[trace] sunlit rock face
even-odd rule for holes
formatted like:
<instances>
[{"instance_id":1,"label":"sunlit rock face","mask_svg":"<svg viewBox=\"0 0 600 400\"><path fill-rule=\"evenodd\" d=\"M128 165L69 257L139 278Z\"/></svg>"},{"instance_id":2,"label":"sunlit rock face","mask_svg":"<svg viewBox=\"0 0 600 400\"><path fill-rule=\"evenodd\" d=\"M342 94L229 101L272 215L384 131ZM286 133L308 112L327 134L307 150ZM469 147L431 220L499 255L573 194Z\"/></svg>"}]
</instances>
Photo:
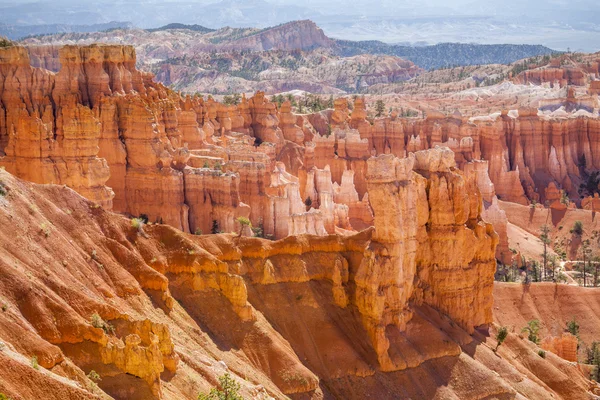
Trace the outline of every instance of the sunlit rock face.
<instances>
[{"instance_id":1,"label":"sunlit rock face","mask_svg":"<svg viewBox=\"0 0 600 400\"><path fill-rule=\"evenodd\" d=\"M367 179L369 190L369 199L374 212L374 235L368 254L357 274L358 293L362 295L359 307L383 368L392 369L401 367L402 363L394 360L387 351L389 345L388 326L393 325L402 332L412 316L409 299L431 305L449 315L464 328L470 331L476 326L491 323L491 295L493 276L495 269L495 252L498 238L491 225L481 220L481 196L474 177L468 178L455 168L454 153L446 147L417 152L402 160L390 154L369 159ZM385 268L373 269L374 260L384 264ZM372 285L373 278L379 279L380 285ZM462 279L455 279L458 273Z\"/></svg>"},{"instance_id":2,"label":"sunlit rock face","mask_svg":"<svg viewBox=\"0 0 600 400\"><path fill-rule=\"evenodd\" d=\"M89 198L108 208L112 207L113 191L105 185L110 175L109 167L106 160L98 157L98 147L102 132L101 126L91 109L81 104L78 97L65 87L68 78L64 76L59 77L48 71L31 67L26 49L16 46L0 49L0 164L16 175L33 182L67 184Z\"/></svg>"}]
</instances>

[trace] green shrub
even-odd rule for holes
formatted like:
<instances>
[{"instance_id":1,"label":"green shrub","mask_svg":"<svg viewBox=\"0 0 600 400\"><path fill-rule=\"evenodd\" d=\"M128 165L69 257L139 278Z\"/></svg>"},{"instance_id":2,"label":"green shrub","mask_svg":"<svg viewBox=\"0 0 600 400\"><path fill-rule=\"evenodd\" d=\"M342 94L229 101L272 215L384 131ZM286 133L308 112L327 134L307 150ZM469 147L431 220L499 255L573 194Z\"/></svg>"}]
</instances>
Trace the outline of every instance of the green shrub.
<instances>
[{"instance_id":1,"label":"green shrub","mask_svg":"<svg viewBox=\"0 0 600 400\"><path fill-rule=\"evenodd\" d=\"M540 327L540 324L539 320L535 319L529 321L527 327L522 328L522 333L528 333L528 339L532 342L536 344L540 343L539 342L539 339L538 335Z\"/></svg>"},{"instance_id":2,"label":"green shrub","mask_svg":"<svg viewBox=\"0 0 600 400\"><path fill-rule=\"evenodd\" d=\"M4 183L0 180L0 196L4 197L5 196L7 195L7 189Z\"/></svg>"},{"instance_id":3,"label":"green shrub","mask_svg":"<svg viewBox=\"0 0 600 400\"><path fill-rule=\"evenodd\" d=\"M45 236L47 238L50 236L51 232L51 231L47 224L46 223L42 223L40 226L40 230Z\"/></svg>"},{"instance_id":4,"label":"green shrub","mask_svg":"<svg viewBox=\"0 0 600 400\"><path fill-rule=\"evenodd\" d=\"M570 199L566 191L562 190L561 193L561 195L560 202L564 205L568 207L570 204Z\"/></svg>"},{"instance_id":5,"label":"green shrub","mask_svg":"<svg viewBox=\"0 0 600 400\"><path fill-rule=\"evenodd\" d=\"M593 365L594 367L590 377L591 379L596 381L600 381L600 342L594 341L591 346L587 351L587 364Z\"/></svg>"},{"instance_id":6,"label":"green shrub","mask_svg":"<svg viewBox=\"0 0 600 400\"><path fill-rule=\"evenodd\" d=\"M97 312L91 315L90 321L91 325L96 328L102 328L104 322Z\"/></svg>"},{"instance_id":7,"label":"green shrub","mask_svg":"<svg viewBox=\"0 0 600 400\"><path fill-rule=\"evenodd\" d=\"M195 235L202 235L203 233L203 231L199 228L198 227L195 231Z\"/></svg>"},{"instance_id":8,"label":"green shrub","mask_svg":"<svg viewBox=\"0 0 600 400\"><path fill-rule=\"evenodd\" d=\"M243 400L243 397L239 394L240 386L231 376L229 373L226 373L218 378L219 382L219 388L212 388L208 394L199 393L198 400Z\"/></svg>"},{"instance_id":9,"label":"green shrub","mask_svg":"<svg viewBox=\"0 0 600 400\"><path fill-rule=\"evenodd\" d=\"M237 105L240 103L241 99L241 95L239 93L235 93L233 94L224 96L223 103L227 105Z\"/></svg>"},{"instance_id":10,"label":"green shrub","mask_svg":"<svg viewBox=\"0 0 600 400\"><path fill-rule=\"evenodd\" d=\"M221 231L220 230L219 224L217 220L213 220L212 222L211 233L213 234L217 234Z\"/></svg>"},{"instance_id":11,"label":"green shrub","mask_svg":"<svg viewBox=\"0 0 600 400\"><path fill-rule=\"evenodd\" d=\"M239 217L236 219L238 223L239 223L243 226L251 226L251 221L246 217Z\"/></svg>"},{"instance_id":12,"label":"green shrub","mask_svg":"<svg viewBox=\"0 0 600 400\"><path fill-rule=\"evenodd\" d=\"M96 313L95 313L91 315L90 321L91 325L96 328L103 329L106 334L114 334L115 330L114 326L106 322Z\"/></svg>"},{"instance_id":13,"label":"green shrub","mask_svg":"<svg viewBox=\"0 0 600 400\"><path fill-rule=\"evenodd\" d=\"M99 374L94 370L92 370L88 373L87 377L91 380L96 383L97 382L101 380L101 378Z\"/></svg>"},{"instance_id":14,"label":"green shrub","mask_svg":"<svg viewBox=\"0 0 600 400\"><path fill-rule=\"evenodd\" d=\"M538 354L540 357L545 359L546 357L546 352L544 350L540 350L539 349Z\"/></svg>"},{"instance_id":15,"label":"green shrub","mask_svg":"<svg viewBox=\"0 0 600 400\"><path fill-rule=\"evenodd\" d=\"M31 359L31 364L34 369L39 370L38 358L34 354Z\"/></svg>"},{"instance_id":16,"label":"green shrub","mask_svg":"<svg viewBox=\"0 0 600 400\"><path fill-rule=\"evenodd\" d=\"M496 336L497 344L494 350L494 352L496 352L499 346L504 342L508 335L508 332L506 327L503 326L499 328L497 333Z\"/></svg>"},{"instance_id":17,"label":"green shrub","mask_svg":"<svg viewBox=\"0 0 600 400\"><path fill-rule=\"evenodd\" d=\"M575 222L572 229L572 233L573 233L580 236L583 234L583 224L580 220L576 221Z\"/></svg>"},{"instance_id":18,"label":"green shrub","mask_svg":"<svg viewBox=\"0 0 600 400\"><path fill-rule=\"evenodd\" d=\"M239 236L241 236L243 231L244 227L248 226L252 229L252 225L250 220L246 217L241 217L241 216L236 219L240 226Z\"/></svg>"},{"instance_id":19,"label":"green shrub","mask_svg":"<svg viewBox=\"0 0 600 400\"><path fill-rule=\"evenodd\" d=\"M0 393L0 400L11 400L13 399L9 397L3 393Z\"/></svg>"},{"instance_id":20,"label":"green shrub","mask_svg":"<svg viewBox=\"0 0 600 400\"><path fill-rule=\"evenodd\" d=\"M376 117L381 117L385 111L385 105L384 101L380 99L376 101L375 109L376 111Z\"/></svg>"},{"instance_id":21,"label":"green shrub","mask_svg":"<svg viewBox=\"0 0 600 400\"><path fill-rule=\"evenodd\" d=\"M251 229L255 237L264 238L264 229L261 223L259 226L253 227Z\"/></svg>"},{"instance_id":22,"label":"green shrub","mask_svg":"<svg viewBox=\"0 0 600 400\"><path fill-rule=\"evenodd\" d=\"M576 321L574 316L573 319L571 321L567 322L567 331L573 335L577 337L579 337L579 325Z\"/></svg>"},{"instance_id":23,"label":"green shrub","mask_svg":"<svg viewBox=\"0 0 600 400\"><path fill-rule=\"evenodd\" d=\"M557 280L558 283L566 283L568 282L568 278L567 277L564 273L560 272L557 276L556 280Z\"/></svg>"},{"instance_id":24,"label":"green shrub","mask_svg":"<svg viewBox=\"0 0 600 400\"><path fill-rule=\"evenodd\" d=\"M140 218L132 218L131 221L131 226L139 232L142 232L143 230L144 224L144 220Z\"/></svg>"},{"instance_id":25,"label":"green shrub","mask_svg":"<svg viewBox=\"0 0 600 400\"><path fill-rule=\"evenodd\" d=\"M4 37L0 37L0 48L6 48L14 46L14 43L8 39Z\"/></svg>"}]
</instances>

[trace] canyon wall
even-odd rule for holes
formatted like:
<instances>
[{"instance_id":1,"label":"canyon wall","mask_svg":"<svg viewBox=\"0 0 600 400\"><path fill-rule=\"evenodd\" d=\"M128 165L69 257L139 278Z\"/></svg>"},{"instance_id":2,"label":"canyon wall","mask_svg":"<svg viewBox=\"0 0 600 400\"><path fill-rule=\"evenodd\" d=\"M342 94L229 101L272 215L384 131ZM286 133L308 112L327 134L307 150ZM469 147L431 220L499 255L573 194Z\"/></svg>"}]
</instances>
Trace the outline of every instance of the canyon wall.
<instances>
[{"instance_id":1,"label":"canyon wall","mask_svg":"<svg viewBox=\"0 0 600 400\"><path fill-rule=\"evenodd\" d=\"M526 204L531 199L555 198L560 187L573 195L583 171L598 168L595 146L599 120L586 115L552 118L527 109L471 118L428 110L425 118L369 118L364 98L357 98L351 113L346 99L336 99L333 110L311 115L295 115L287 103L279 107L260 92L234 106L195 96L183 96L153 82L150 75L135 70L135 55L131 47L95 45L59 48L60 69L56 72L32 66L29 54L20 46L0 50L0 163L7 171L0 171L0 225L13 228L0 231L0 321L0 337L8 351L0 351L7 373L0 374L0 391L16 396L63 398L97 398L105 393L115 398L173 399L192 398L216 385L218 376L230 371L246 397L346 397L455 398L476 397L583 398L592 387L582 374L557 357L545 360L511 334L497 355L488 328L493 321L492 291L496 260L510 259L506 234L507 216L498 208L498 198ZM34 355L45 371L21 372ZM129 217L146 215L150 223L134 228ZM239 225L238 217L250 218L254 232ZM88 376L93 369L103 378L94 384ZM254 234L279 241L245 237ZM481 377L473 388L473 376Z\"/></svg>"},{"instance_id":2,"label":"canyon wall","mask_svg":"<svg viewBox=\"0 0 600 400\"><path fill-rule=\"evenodd\" d=\"M85 196L108 208L112 206L113 191L105 185L111 174L106 160L97 157L99 143L101 136L101 126L94 117L92 110L80 104L76 94L70 93L64 86L68 86L67 81L63 84L63 90L55 90L55 75L45 70L30 67L27 51L21 47L9 47L0 51L0 157L0 163L13 173L25 179L41 183L59 183L69 185ZM59 109L54 109L57 103L64 105ZM76 79L73 84L77 85Z\"/></svg>"},{"instance_id":3,"label":"canyon wall","mask_svg":"<svg viewBox=\"0 0 600 400\"><path fill-rule=\"evenodd\" d=\"M360 132L360 138L369 140L366 154L380 154L391 153L400 156L404 154L441 145L449 146L455 153L457 165L462 169L467 161L483 159L488 161L488 173L497 195L504 200L525 204L531 200L545 202L544 190L552 182L569 193L572 198L580 197L577 190L581 181L582 172L600 169L597 147L599 142L600 119L591 115L567 115L561 118L541 115L534 109L522 109L509 113L505 111L488 117L465 118L459 115L446 116L430 111L425 119L389 117L374 120L373 125L366 120L363 102L357 99L349 124Z\"/></svg>"},{"instance_id":4,"label":"canyon wall","mask_svg":"<svg viewBox=\"0 0 600 400\"><path fill-rule=\"evenodd\" d=\"M494 204L494 198L520 203L553 201L561 189L577 201L579 187L588 172L600 169L600 120L585 111L558 116L524 108L478 117L466 118L457 112L449 116L434 110L426 110L424 118L401 118L396 114L371 120L364 98L356 97L351 112L347 98L335 99L334 110L310 115L294 115L289 101L278 107L261 92L248 99L243 95L238 105L226 105L196 96L183 96L153 82L151 75L135 70L135 52L128 46L93 45L89 46L66 46L52 51L58 53L60 69L55 73L40 67L53 67L40 50L15 47L0 50L0 164L19 177L36 182L66 184L101 205L135 216L146 215L151 222L162 222L187 232L239 231L238 217L248 217L261 235L275 239L304 232L321 235L357 231L373 225L373 210L367 190L368 160L373 156L392 154L399 158L441 145L452 149L457 168L474 177L483 199L484 214L500 235L497 257L504 262L510 261L506 231L506 219Z\"/></svg>"},{"instance_id":5,"label":"canyon wall","mask_svg":"<svg viewBox=\"0 0 600 400\"><path fill-rule=\"evenodd\" d=\"M102 206L133 215L146 215L149 220L168 224L182 230L210 232L215 225L221 230L231 231L239 229L235 219L252 213L245 201L254 205L253 222L265 226L265 233L279 238L301 230L323 234L321 211L314 211L309 215L299 195L299 185L275 177L285 173L285 166L276 167L276 154L285 145L275 105L267 101L261 93L233 108L196 97L183 97L152 81L152 76L135 70L135 54L131 46L92 45L83 47L66 46L58 50L61 69L56 73L31 66L28 53L24 48L14 47L0 51L0 90L2 101L0 108L0 164L16 175L33 182L66 184ZM242 136L250 132L259 140L269 142L254 148L252 137ZM258 177L245 163L253 163L262 176ZM257 188L250 184L254 178L261 182ZM292 118L289 129L295 126ZM333 207L329 212L333 220Z\"/></svg>"}]
</instances>

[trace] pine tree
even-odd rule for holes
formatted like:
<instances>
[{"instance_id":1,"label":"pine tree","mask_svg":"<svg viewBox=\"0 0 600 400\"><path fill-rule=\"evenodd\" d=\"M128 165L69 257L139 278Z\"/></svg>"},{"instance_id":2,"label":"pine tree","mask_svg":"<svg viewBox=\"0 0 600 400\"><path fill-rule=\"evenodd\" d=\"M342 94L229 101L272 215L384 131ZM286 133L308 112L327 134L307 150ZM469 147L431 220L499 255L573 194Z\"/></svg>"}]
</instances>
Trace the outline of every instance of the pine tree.
<instances>
[{"instance_id":1,"label":"pine tree","mask_svg":"<svg viewBox=\"0 0 600 400\"><path fill-rule=\"evenodd\" d=\"M198 400L243 400L243 397L239 393L241 386L233 379L229 373L226 373L218 378L219 382L220 389L214 388L207 394L202 394L202 393L198 395Z\"/></svg>"},{"instance_id":2,"label":"pine tree","mask_svg":"<svg viewBox=\"0 0 600 400\"><path fill-rule=\"evenodd\" d=\"M538 344L539 340L538 334L540 326L540 324L539 320L535 319L533 320L528 321L527 326L522 329L523 334L524 333L528 333L528 339L532 342L536 344Z\"/></svg>"},{"instance_id":3,"label":"pine tree","mask_svg":"<svg viewBox=\"0 0 600 400\"><path fill-rule=\"evenodd\" d=\"M213 220L212 223L211 233L214 234L218 234L220 229L219 230L219 225L217 220Z\"/></svg>"},{"instance_id":4,"label":"pine tree","mask_svg":"<svg viewBox=\"0 0 600 400\"><path fill-rule=\"evenodd\" d=\"M542 281L544 278L544 274L548 274L546 273L547 265L547 245L549 245L551 241L549 235L550 229L545 223L541 228L541 234L540 238L542 242L544 247L543 254L543 262L542 277Z\"/></svg>"},{"instance_id":5,"label":"pine tree","mask_svg":"<svg viewBox=\"0 0 600 400\"><path fill-rule=\"evenodd\" d=\"M500 327L496 335L497 344L494 350L492 351L496 352L498 348L505 340L508 335L508 333L507 328L503 326L504 327Z\"/></svg>"},{"instance_id":6,"label":"pine tree","mask_svg":"<svg viewBox=\"0 0 600 400\"><path fill-rule=\"evenodd\" d=\"M381 117L385 111L385 103L381 99L376 101L376 105L375 107L376 113L376 117Z\"/></svg>"}]
</instances>

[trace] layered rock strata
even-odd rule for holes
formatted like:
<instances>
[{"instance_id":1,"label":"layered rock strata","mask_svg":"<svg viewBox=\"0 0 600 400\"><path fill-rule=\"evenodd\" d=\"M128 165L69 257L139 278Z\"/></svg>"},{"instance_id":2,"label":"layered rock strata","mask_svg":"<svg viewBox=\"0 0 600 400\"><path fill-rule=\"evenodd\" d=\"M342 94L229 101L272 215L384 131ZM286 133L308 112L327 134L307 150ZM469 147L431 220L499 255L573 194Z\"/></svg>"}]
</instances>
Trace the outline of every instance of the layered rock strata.
<instances>
[{"instance_id":1,"label":"layered rock strata","mask_svg":"<svg viewBox=\"0 0 600 400\"><path fill-rule=\"evenodd\" d=\"M493 353L494 340L474 331L474 327L491 323L491 291L496 235L480 218L481 200L475 179L457 170L450 149L432 149L401 159L386 154L369 160L367 181L375 215L375 228L349 236L291 236L279 241L240 237L236 234L192 236L167 225L149 224L140 229L132 227L129 219L99 207L64 186L30 184L1 171L0 225L12 228L0 230L0 323L0 391L10 397L95 398L193 399L217 385L217 378L227 372L240 386L240 394L246 398L329 397L365 397L369 393L385 399L395 392L406 398L464 398L476 392L477 397L583 398L593 386L575 367L557 357L540 358L531 344L510 335L497 353ZM440 385L440 370L453 373ZM473 376L481 376L483 384L473 388ZM36 356L40 369L31 368L31 357Z\"/></svg>"},{"instance_id":2,"label":"layered rock strata","mask_svg":"<svg viewBox=\"0 0 600 400\"><path fill-rule=\"evenodd\" d=\"M451 316L453 320L470 332L477 326L491 323L491 285L495 268L494 254L498 239L491 225L481 221L481 197L475 179L469 179L456 169L453 152L445 147L410 154L408 158L400 159L390 154L369 159L367 177L370 201L375 215L373 241L357 275L358 292L364 298L358 306L382 367L389 370L402 368L402 360L396 360L388 351L390 343L389 325L402 332L412 316L408 300L428 304ZM374 260L387 266L379 271L373 269ZM375 286L370 281L373 277L379 275L382 284ZM458 273L462 276L460 282L453 277Z\"/></svg>"},{"instance_id":3,"label":"layered rock strata","mask_svg":"<svg viewBox=\"0 0 600 400\"><path fill-rule=\"evenodd\" d=\"M587 173L600 168L596 155L600 120L586 113L557 117L524 108L470 119L456 112L450 116L428 109L424 118L401 118L395 113L383 118L369 119L365 99L356 97L351 112L347 98L336 98L333 110L310 115L296 116L287 101L279 109L261 92L233 107L196 96L181 96L152 81L152 76L135 70L135 55L131 47L94 45L85 47L69 46L57 50L61 67L57 73L30 66L29 54L20 46L1 50L0 163L20 177L37 182L66 184L102 205L133 215L145 215L152 221L165 223L185 231L209 233L217 224L220 230L238 230L237 217L246 216L267 235L277 238L303 232L322 234L364 229L374 224L367 186L367 161L372 155L392 154L399 157L441 145L452 149L457 168L475 176L486 207L493 206L493 197L524 204L532 201L556 203L552 193L565 191L573 199L578 198L578 188ZM506 259L507 248L502 215L493 209L487 215L501 235L499 258ZM34 64L51 67L35 51L29 50ZM568 101L577 100L571 90Z\"/></svg>"},{"instance_id":4,"label":"layered rock strata","mask_svg":"<svg viewBox=\"0 0 600 400\"><path fill-rule=\"evenodd\" d=\"M106 160L98 157L98 148L102 130L91 109L81 104L78 98L66 87L69 80L68 76L62 76L63 84L57 85L58 78L48 71L31 67L28 54L25 48L15 46L0 50L0 157L0 164L16 175L31 181L41 183L59 183L71 186L85 196L108 208L112 206L113 191L105 185L110 175L109 167ZM71 84L78 85L75 79Z\"/></svg>"}]
</instances>

